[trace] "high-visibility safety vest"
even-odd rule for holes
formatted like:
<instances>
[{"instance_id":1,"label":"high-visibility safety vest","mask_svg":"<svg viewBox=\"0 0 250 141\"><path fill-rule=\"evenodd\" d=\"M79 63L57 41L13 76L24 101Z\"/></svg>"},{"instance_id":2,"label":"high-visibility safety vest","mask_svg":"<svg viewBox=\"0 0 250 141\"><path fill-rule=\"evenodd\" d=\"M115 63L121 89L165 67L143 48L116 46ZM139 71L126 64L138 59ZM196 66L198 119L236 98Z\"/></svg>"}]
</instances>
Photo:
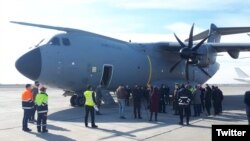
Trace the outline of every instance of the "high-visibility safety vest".
<instances>
[{"instance_id":1,"label":"high-visibility safety vest","mask_svg":"<svg viewBox=\"0 0 250 141\"><path fill-rule=\"evenodd\" d=\"M32 109L34 105L32 91L28 89L26 89L22 94L22 108L25 109Z\"/></svg>"},{"instance_id":2,"label":"high-visibility safety vest","mask_svg":"<svg viewBox=\"0 0 250 141\"><path fill-rule=\"evenodd\" d=\"M35 101L36 106L37 104L37 109L38 113L44 113L48 112L48 103L47 105L48 101L48 95L46 93L42 92L38 94L37 95Z\"/></svg>"},{"instance_id":3,"label":"high-visibility safety vest","mask_svg":"<svg viewBox=\"0 0 250 141\"><path fill-rule=\"evenodd\" d=\"M84 92L85 101L85 105L90 106L94 106L95 104L93 98L93 91L90 91L88 90Z\"/></svg>"}]
</instances>

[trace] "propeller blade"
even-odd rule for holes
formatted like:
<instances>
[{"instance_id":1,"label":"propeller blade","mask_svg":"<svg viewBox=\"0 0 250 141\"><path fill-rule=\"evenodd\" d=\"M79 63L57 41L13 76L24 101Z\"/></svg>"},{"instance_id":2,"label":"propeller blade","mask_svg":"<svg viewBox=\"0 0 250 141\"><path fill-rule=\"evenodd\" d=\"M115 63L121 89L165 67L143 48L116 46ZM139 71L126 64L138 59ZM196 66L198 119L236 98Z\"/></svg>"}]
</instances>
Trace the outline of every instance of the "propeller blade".
<instances>
[{"instance_id":1,"label":"propeller blade","mask_svg":"<svg viewBox=\"0 0 250 141\"><path fill-rule=\"evenodd\" d=\"M189 37L188 48L192 48L193 46L193 33L194 23L191 28Z\"/></svg>"},{"instance_id":2,"label":"propeller blade","mask_svg":"<svg viewBox=\"0 0 250 141\"><path fill-rule=\"evenodd\" d=\"M197 51L198 48L210 37L210 35L205 38L194 47L193 46L192 51Z\"/></svg>"},{"instance_id":3,"label":"propeller blade","mask_svg":"<svg viewBox=\"0 0 250 141\"><path fill-rule=\"evenodd\" d=\"M201 71L209 77L211 78L212 76L201 67L202 66L197 66Z\"/></svg>"},{"instance_id":4,"label":"propeller blade","mask_svg":"<svg viewBox=\"0 0 250 141\"><path fill-rule=\"evenodd\" d=\"M185 71L185 77L187 82L189 82L189 72L188 65L189 67L188 60L186 60Z\"/></svg>"},{"instance_id":5,"label":"propeller blade","mask_svg":"<svg viewBox=\"0 0 250 141\"><path fill-rule=\"evenodd\" d=\"M179 61L172 66L169 72L172 72L177 66L177 65L181 63L182 59L179 60Z\"/></svg>"},{"instance_id":6,"label":"propeller blade","mask_svg":"<svg viewBox=\"0 0 250 141\"><path fill-rule=\"evenodd\" d=\"M175 33L174 34L174 35L177 40L183 49L185 46L185 44L177 37Z\"/></svg>"}]
</instances>

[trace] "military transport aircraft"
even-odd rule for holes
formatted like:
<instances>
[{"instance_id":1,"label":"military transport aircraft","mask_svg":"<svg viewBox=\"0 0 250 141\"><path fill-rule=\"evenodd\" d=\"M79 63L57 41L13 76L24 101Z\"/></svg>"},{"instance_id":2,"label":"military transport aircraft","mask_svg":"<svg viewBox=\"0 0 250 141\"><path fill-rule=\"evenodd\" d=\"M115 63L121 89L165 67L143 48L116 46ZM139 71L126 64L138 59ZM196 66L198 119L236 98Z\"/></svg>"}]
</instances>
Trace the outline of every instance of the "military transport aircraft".
<instances>
[{"instance_id":1,"label":"military transport aircraft","mask_svg":"<svg viewBox=\"0 0 250 141\"><path fill-rule=\"evenodd\" d=\"M250 51L250 44L228 43L219 43L222 35L250 32L250 27L234 27L220 28L212 24L209 30L193 36L193 24L187 42L183 42L175 35L178 42L137 43L127 42L85 31L77 29L54 26L11 21L11 23L62 31L63 33L58 34L53 37L44 45L37 45L38 47L28 52L19 58L16 62L16 67L18 71L31 80L38 80L44 84L62 89L67 92L80 93L88 85L96 86L101 83L106 89L113 90L120 84L125 84L130 86L151 84L154 85L166 84L172 87L176 82L183 83L204 83L218 71L220 65L216 62L217 52L227 52L232 58L237 59L240 51ZM201 40L199 43L193 43L197 40ZM80 98L75 98L76 100L80 100ZM76 104L71 101L71 104Z\"/></svg>"}]
</instances>

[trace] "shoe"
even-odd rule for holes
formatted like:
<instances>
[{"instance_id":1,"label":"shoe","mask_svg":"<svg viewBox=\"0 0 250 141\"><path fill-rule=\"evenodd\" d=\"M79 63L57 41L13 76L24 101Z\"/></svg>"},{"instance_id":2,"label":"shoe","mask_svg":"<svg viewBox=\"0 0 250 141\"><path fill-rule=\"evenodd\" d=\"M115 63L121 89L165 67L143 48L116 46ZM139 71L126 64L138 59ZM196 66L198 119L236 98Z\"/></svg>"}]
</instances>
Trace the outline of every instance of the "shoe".
<instances>
[{"instance_id":1,"label":"shoe","mask_svg":"<svg viewBox=\"0 0 250 141\"><path fill-rule=\"evenodd\" d=\"M119 117L122 119L127 119L123 116Z\"/></svg>"},{"instance_id":2,"label":"shoe","mask_svg":"<svg viewBox=\"0 0 250 141\"><path fill-rule=\"evenodd\" d=\"M98 128L98 126L96 125L92 125L92 128Z\"/></svg>"},{"instance_id":3,"label":"shoe","mask_svg":"<svg viewBox=\"0 0 250 141\"><path fill-rule=\"evenodd\" d=\"M87 128L90 126L86 125L84 126Z\"/></svg>"},{"instance_id":4,"label":"shoe","mask_svg":"<svg viewBox=\"0 0 250 141\"><path fill-rule=\"evenodd\" d=\"M186 125L190 125L188 122Z\"/></svg>"},{"instance_id":5,"label":"shoe","mask_svg":"<svg viewBox=\"0 0 250 141\"><path fill-rule=\"evenodd\" d=\"M28 128L22 130L26 132L31 132L32 130Z\"/></svg>"},{"instance_id":6,"label":"shoe","mask_svg":"<svg viewBox=\"0 0 250 141\"><path fill-rule=\"evenodd\" d=\"M48 131L49 130L45 129L41 131L44 133L47 133Z\"/></svg>"},{"instance_id":7,"label":"shoe","mask_svg":"<svg viewBox=\"0 0 250 141\"><path fill-rule=\"evenodd\" d=\"M41 128L37 127L37 132L41 133L39 132L41 132Z\"/></svg>"}]
</instances>

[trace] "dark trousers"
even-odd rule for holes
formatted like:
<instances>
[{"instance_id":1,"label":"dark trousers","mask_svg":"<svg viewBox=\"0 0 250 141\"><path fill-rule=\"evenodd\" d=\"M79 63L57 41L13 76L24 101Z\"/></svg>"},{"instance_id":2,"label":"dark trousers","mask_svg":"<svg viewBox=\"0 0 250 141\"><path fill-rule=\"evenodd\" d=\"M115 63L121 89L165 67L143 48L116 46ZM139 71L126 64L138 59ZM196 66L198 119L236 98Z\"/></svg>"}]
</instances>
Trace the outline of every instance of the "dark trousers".
<instances>
[{"instance_id":1,"label":"dark trousers","mask_svg":"<svg viewBox=\"0 0 250 141\"><path fill-rule=\"evenodd\" d=\"M218 107L219 113L222 113L222 102L223 101L219 102L218 106L220 107Z\"/></svg>"},{"instance_id":2,"label":"dark trousers","mask_svg":"<svg viewBox=\"0 0 250 141\"><path fill-rule=\"evenodd\" d=\"M179 105L177 100L174 100L173 103L173 107L174 113L175 115L179 114Z\"/></svg>"},{"instance_id":3,"label":"dark trousers","mask_svg":"<svg viewBox=\"0 0 250 141\"><path fill-rule=\"evenodd\" d=\"M23 129L27 129L28 127L28 121L30 118L32 111L32 109L24 109L23 123Z\"/></svg>"},{"instance_id":4,"label":"dark trousers","mask_svg":"<svg viewBox=\"0 0 250 141\"><path fill-rule=\"evenodd\" d=\"M90 112L91 118L91 125L94 126L95 124L94 108L93 106L89 106L85 105L85 126L88 126L88 116Z\"/></svg>"},{"instance_id":5,"label":"dark trousers","mask_svg":"<svg viewBox=\"0 0 250 141\"><path fill-rule=\"evenodd\" d=\"M134 118L138 118L136 117L141 118L141 102L135 102L133 103L134 105L133 109L134 111ZM137 117L137 115L138 115L138 116Z\"/></svg>"},{"instance_id":6,"label":"dark trousers","mask_svg":"<svg viewBox=\"0 0 250 141\"><path fill-rule=\"evenodd\" d=\"M205 107L208 115L212 114L210 112L211 106L211 104L206 104L205 102Z\"/></svg>"},{"instance_id":7,"label":"dark trousers","mask_svg":"<svg viewBox=\"0 0 250 141\"><path fill-rule=\"evenodd\" d=\"M166 109L165 105L166 107L164 99L161 99L159 105L160 103L159 107L159 111L160 113L163 112L165 113L166 112L165 108Z\"/></svg>"},{"instance_id":8,"label":"dark trousers","mask_svg":"<svg viewBox=\"0 0 250 141\"><path fill-rule=\"evenodd\" d=\"M35 120L35 113L37 108L38 107L34 106L31 113L30 120L33 121Z\"/></svg>"},{"instance_id":9,"label":"dark trousers","mask_svg":"<svg viewBox=\"0 0 250 141\"><path fill-rule=\"evenodd\" d=\"M201 113L205 112L205 106L204 101L201 100Z\"/></svg>"},{"instance_id":10,"label":"dark trousers","mask_svg":"<svg viewBox=\"0 0 250 141\"><path fill-rule=\"evenodd\" d=\"M157 121L157 117L158 113L159 112L151 112L150 115L150 121L152 121L152 119L153 113L155 113L155 121Z\"/></svg>"},{"instance_id":11,"label":"dark trousers","mask_svg":"<svg viewBox=\"0 0 250 141\"><path fill-rule=\"evenodd\" d=\"M195 104L193 105L194 109L194 116L200 116L201 110L201 104Z\"/></svg>"},{"instance_id":12,"label":"dark trousers","mask_svg":"<svg viewBox=\"0 0 250 141\"><path fill-rule=\"evenodd\" d=\"M47 112L43 113L38 113L37 122L37 127L38 131L41 131L42 128L43 131L47 129L46 127L47 123Z\"/></svg>"},{"instance_id":13,"label":"dark trousers","mask_svg":"<svg viewBox=\"0 0 250 141\"><path fill-rule=\"evenodd\" d=\"M189 118L191 113L190 106L186 106L180 105L182 106L179 106L180 121L181 124L183 124L184 111L185 113L186 119L186 123L189 124Z\"/></svg>"},{"instance_id":14,"label":"dark trousers","mask_svg":"<svg viewBox=\"0 0 250 141\"><path fill-rule=\"evenodd\" d=\"M125 101L125 105L128 106L129 106L129 98L126 98Z\"/></svg>"}]
</instances>

